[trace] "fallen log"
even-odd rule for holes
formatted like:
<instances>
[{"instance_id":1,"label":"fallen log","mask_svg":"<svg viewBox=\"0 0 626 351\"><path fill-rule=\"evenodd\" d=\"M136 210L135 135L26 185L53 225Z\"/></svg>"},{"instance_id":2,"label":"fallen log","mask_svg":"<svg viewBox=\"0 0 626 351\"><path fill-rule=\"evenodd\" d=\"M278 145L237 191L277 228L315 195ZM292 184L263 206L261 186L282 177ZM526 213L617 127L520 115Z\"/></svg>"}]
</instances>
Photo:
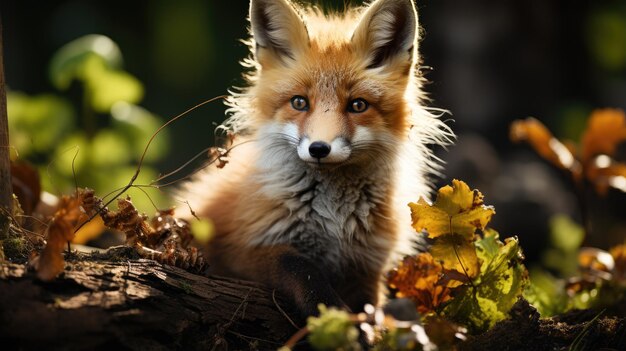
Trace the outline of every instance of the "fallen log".
<instances>
[{"instance_id":1,"label":"fallen log","mask_svg":"<svg viewBox=\"0 0 626 351\"><path fill-rule=\"evenodd\" d=\"M4 262L0 264L0 342L4 345L15 345L20 349L97 349L158 350L167 349L204 350L256 350L278 349L298 328L292 321L295 315L291 306L272 291L256 283L196 275L178 268L143 259L102 260L82 257L68 260L64 271L56 280L46 283L37 280L35 274L24 265Z\"/></svg>"}]
</instances>

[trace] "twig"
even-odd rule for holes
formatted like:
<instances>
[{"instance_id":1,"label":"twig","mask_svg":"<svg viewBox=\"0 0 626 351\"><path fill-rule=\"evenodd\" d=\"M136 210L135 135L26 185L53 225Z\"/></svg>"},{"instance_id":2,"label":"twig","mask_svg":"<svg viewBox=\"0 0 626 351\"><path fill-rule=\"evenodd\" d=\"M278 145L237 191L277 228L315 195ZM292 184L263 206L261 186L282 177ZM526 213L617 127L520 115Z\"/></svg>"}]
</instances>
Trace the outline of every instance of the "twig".
<instances>
[{"instance_id":1,"label":"twig","mask_svg":"<svg viewBox=\"0 0 626 351\"><path fill-rule=\"evenodd\" d=\"M190 112L202 106L217 100L225 98L228 96L223 95L212 98L196 105L171 119L161 126L157 130L151 137L146 145L138 163L137 168L134 174L131 178L128 184L124 187L112 198L103 205L102 208L105 208L111 204L115 200L133 186L134 183L140 174L141 168L148 150L151 144L158 134L165 128L171 124L184 116ZM75 229L75 233L76 232L98 215L101 211L95 211L89 218Z\"/></svg>"},{"instance_id":2,"label":"twig","mask_svg":"<svg viewBox=\"0 0 626 351\"><path fill-rule=\"evenodd\" d=\"M294 328L299 329L301 329L289 316L281 307L278 303L275 297L275 295L276 289L272 290L272 299L276 307L281 313L290 323Z\"/></svg>"},{"instance_id":3,"label":"twig","mask_svg":"<svg viewBox=\"0 0 626 351\"><path fill-rule=\"evenodd\" d=\"M302 339L309 333L309 328L305 327L301 329L296 333L290 337L284 345L284 347L291 349Z\"/></svg>"}]
</instances>

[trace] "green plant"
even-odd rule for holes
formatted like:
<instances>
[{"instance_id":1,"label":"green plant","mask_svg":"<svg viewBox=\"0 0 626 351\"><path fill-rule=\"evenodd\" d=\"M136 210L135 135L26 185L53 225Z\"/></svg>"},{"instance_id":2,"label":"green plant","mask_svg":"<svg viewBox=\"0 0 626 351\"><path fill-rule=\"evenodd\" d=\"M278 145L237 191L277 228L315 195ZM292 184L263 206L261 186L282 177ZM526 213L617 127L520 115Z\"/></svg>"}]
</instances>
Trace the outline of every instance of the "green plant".
<instances>
[{"instance_id":1,"label":"green plant","mask_svg":"<svg viewBox=\"0 0 626 351\"><path fill-rule=\"evenodd\" d=\"M157 116L138 105L144 96L144 87L140 81L122 68L123 59L120 48L110 38L100 35L89 35L77 39L60 48L51 59L49 70L49 78L57 92L31 96L20 92L10 92L8 97L9 121L11 144L20 156L38 166L44 190L58 194L69 193L77 186L94 188L99 194L106 194L127 184L135 172L135 165L149 139L162 123ZM167 131L163 131L153 142L145 158L143 167L135 184L148 184L158 176L154 163L166 155L168 140ZM153 188L130 189L139 208L145 211L152 211L154 206L163 207L168 205L167 198ZM76 91L81 98L71 100Z\"/></svg>"}]
</instances>

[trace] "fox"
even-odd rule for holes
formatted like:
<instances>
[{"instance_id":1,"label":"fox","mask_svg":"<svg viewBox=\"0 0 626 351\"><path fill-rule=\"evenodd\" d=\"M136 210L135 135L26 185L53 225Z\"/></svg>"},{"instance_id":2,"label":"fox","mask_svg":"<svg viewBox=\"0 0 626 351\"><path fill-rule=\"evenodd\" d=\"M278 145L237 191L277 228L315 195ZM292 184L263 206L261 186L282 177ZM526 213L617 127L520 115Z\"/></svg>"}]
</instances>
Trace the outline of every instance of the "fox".
<instances>
[{"instance_id":1,"label":"fox","mask_svg":"<svg viewBox=\"0 0 626 351\"><path fill-rule=\"evenodd\" d=\"M443 111L426 107L418 49L420 28L413 0L376 0L359 7L351 7L336 13L286 0L251 0L249 9L250 55L244 60L246 87L231 90L226 102L228 118L220 127L235 135L226 166L205 168L183 186L182 193L196 215L214 221L215 233L206 248L210 274L260 282L275 290L294 304L303 317L318 315L318 303L334 306L356 313L363 310L366 304L376 305L384 298L383 277L393 262L415 251L417 234L411 226L409 203L429 194L433 177L440 171L442 162L433 154L432 145L448 145L454 134L441 118Z\"/></svg>"}]
</instances>

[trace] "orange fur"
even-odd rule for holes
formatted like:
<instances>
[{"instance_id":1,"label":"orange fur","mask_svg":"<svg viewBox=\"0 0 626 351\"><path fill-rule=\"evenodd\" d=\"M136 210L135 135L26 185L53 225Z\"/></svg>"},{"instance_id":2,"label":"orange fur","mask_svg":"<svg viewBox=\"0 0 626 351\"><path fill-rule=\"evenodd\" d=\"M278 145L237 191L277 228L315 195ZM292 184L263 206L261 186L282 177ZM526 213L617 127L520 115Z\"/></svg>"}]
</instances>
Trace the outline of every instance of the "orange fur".
<instances>
[{"instance_id":1,"label":"orange fur","mask_svg":"<svg viewBox=\"0 0 626 351\"><path fill-rule=\"evenodd\" d=\"M252 58L247 60L249 86L231 96L230 118L224 126L239 135L226 168L207 170L186 186L185 196L199 215L211 218L215 222L216 234L207 249L212 272L265 282L290 296L305 315L315 313L316 303L322 302L359 310L366 304L378 302L380 276L391 261L413 250L409 242L417 236L411 228L407 202L428 194L427 175L437 169L427 144L448 142L452 134L437 118L421 106L421 79L417 74L417 18L411 0L378 0L366 7L328 16L313 8L298 8L286 0L251 0ZM329 156L313 156L312 142L325 143L329 148ZM364 99L370 106L362 112L351 111L350 104L356 99ZM295 96L305 97L309 108L298 111L291 102Z\"/></svg>"}]
</instances>

